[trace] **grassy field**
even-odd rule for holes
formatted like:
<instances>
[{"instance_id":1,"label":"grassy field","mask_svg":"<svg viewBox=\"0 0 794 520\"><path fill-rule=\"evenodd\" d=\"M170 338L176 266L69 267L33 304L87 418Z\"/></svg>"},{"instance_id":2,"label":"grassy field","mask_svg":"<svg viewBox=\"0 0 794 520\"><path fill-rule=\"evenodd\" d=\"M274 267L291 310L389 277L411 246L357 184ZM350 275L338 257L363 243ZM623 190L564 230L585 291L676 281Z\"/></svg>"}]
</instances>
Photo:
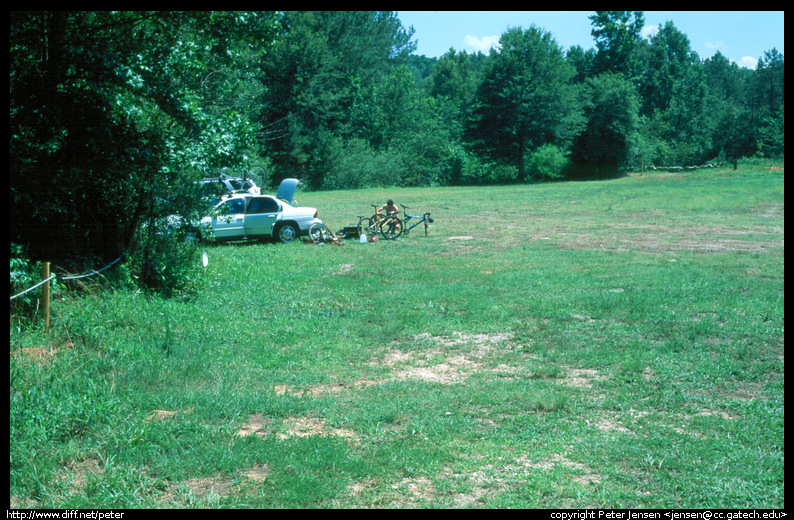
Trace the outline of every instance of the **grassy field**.
<instances>
[{"instance_id":1,"label":"grassy field","mask_svg":"<svg viewBox=\"0 0 794 520\"><path fill-rule=\"evenodd\" d=\"M136 293L95 291L86 297L62 296L53 302L51 332L11 332L10 491L12 507L501 508L784 508L784 177L782 168L748 167L741 170L637 175L606 181L517 186L310 192L298 197L302 205L315 206L332 231L352 224L374 204L392 198L418 212L431 210L435 219L428 236L415 232L399 241L335 246L256 244L205 246L210 261L196 296L166 300Z\"/></svg>"}]
</instances>

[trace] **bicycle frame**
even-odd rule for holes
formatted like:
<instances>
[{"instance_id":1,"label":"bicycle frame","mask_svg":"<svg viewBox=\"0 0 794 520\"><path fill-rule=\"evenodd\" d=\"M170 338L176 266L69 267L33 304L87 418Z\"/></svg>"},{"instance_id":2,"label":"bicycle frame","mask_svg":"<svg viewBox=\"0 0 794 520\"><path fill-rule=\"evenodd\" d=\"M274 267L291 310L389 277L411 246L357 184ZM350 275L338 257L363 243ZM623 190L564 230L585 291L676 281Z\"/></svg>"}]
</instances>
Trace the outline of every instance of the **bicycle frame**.
<instances>
[{"instance_id":1,"label":"bicycle frame","mask_svg":"<svg viewBox=\"0 0 794 520\"><path fill-rule=\"evenodd\" d=\"M359 235L363 233L372 235L377 234L380 230L379 225L384 221L386 217L376 213L371 217L359 216L359 221L357 226Z\"/></svg>"},{"instance_id":2,"label":"bicycle frame","mask_svg":"<svg viewBox=\"0 0 794 520\"><path fill-rule=\"evenodd\" d=\"M426 212L423 216L410 215L407 211L408 207L401 204L404 210L404 217L402 221L404 228L402 233L407 234L411 231L410 230L424 223L425 225L425 233L427 236L427 224L433 222L433 220L430 216L430 212ZM409 222L414 219L419 219L415 224L408 226Z\"/></svg>"},{"instance_id":3,"label":"bicycle frame","mask_svg":"<svg viewBox=\"0 0 794 520\"><path fill-rule=\"evenodd\" d=\"M371 235L376 235L381 232L381 225L395 215L384 215L378 212L378 205L372 204L370 205L375 209L375 213L370 217L363 216L359 215L358 229L359 235L363 233ZM362 225L366 222L366 226Z\"/></svg>"},{"instance_id":4,"label":"bicycle frame","mask_svg":"<svg viewBox=\"0 0 794 520\"><path fill-rule=\"evenodd\" d=\"M434 222L428 211L422 216L412 215L407 212L408 207L401 204L404 209L404 218L402 219L396 216L387 217L379 226L381 233L385 239L392 240L398 239L403 233L408 234L410 230L419 225L424 223L425 233L427 236L428 223ZM414 219L418 219L417 223L408 224Z\"/></svg>"}]
</instances>

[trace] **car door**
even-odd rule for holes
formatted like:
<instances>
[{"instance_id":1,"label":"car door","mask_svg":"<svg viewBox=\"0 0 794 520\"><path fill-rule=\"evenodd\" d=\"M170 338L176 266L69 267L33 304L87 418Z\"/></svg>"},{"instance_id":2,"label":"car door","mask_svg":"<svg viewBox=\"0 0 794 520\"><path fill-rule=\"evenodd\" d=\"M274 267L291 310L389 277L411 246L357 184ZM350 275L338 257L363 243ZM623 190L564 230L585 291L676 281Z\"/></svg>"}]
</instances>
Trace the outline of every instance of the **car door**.
<instances>
[{"instance_id":1,"label":"car door","mask_svg":"<svg viewBox=\"0 0 794 520\"><path fill-rule=\"evenodd\" d=\"M242 198L235 198L224 201L215 208L212 220L213 230L214 237L218 240L226 240L243 238L245 231L244 227L245 217L245 200Z\"/></svg>"},{"instance_id":2,"label":"car door","mask_svg":"<svg viewBox=\"0 0 794 520\"><path fill-rule=\"evenodd\" d=\"M254 237L271 236L273 228L278 218L280 210L280 205L274 198L267 196L261 196L257 197L251 197L248 206L245 217L245 234L249 237Z\"/></svg>"}]
</instances>

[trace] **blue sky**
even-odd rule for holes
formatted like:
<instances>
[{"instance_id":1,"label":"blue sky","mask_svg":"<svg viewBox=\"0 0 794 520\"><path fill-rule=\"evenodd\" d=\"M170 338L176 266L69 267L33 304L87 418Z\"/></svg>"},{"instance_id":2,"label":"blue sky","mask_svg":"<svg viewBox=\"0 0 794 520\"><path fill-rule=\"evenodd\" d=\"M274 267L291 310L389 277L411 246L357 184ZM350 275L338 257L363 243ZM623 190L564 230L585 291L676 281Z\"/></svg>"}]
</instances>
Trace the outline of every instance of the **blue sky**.
<instances>
[{"instance_id":1,"label":"blue sky","mask_svg":"<svg viewBox=\"0 0 794 520\"><path fill-rule=\"evenodd\" d=\"M460 51L488 53L491 47L497 44L499 37L510 27L528 27L533 24L551 33L559 45L565 50L576 44L585 49L594 48L594 42L590 33L592 26L589 17L595 12L589 11L398 11L398 15L404 27L414 26L414 40L418 45L416 53L430 57L440 57L451 48ZM691 48L703 59L710 57L718 50L726 57L742 66L753 68L764 52L775 48L784 55L784 11L645 11L646 35L669 20L689 38Z\"/></svg>"}]
</instances>

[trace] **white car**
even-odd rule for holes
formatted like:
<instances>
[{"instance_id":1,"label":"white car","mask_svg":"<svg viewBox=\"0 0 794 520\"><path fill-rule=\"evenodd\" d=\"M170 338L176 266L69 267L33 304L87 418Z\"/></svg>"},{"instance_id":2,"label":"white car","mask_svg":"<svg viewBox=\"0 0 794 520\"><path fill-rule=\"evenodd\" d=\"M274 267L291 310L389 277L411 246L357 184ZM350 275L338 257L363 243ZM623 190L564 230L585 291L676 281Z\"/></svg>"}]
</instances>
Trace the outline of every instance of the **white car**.
<instances>
[{"instance_id":1,"label":"white car","mask_svg":"<svg viewBox=\"0 0 794 520\"><path fill-rule=\"evenodd\" d=\"M217 241L275 238L283 243L293 242L301 236L308 235L309 229L315 223L323 224L317 217L318 213L316 208L298 207L294 200L294 193L299 181L295 179L285 179L281 184L275 197L267 195L256 195L248 193L238 193L224 197L214 208L210 215L202 219L198 224L199 237L212 238Z\"/></svg>"}]
</instances>

